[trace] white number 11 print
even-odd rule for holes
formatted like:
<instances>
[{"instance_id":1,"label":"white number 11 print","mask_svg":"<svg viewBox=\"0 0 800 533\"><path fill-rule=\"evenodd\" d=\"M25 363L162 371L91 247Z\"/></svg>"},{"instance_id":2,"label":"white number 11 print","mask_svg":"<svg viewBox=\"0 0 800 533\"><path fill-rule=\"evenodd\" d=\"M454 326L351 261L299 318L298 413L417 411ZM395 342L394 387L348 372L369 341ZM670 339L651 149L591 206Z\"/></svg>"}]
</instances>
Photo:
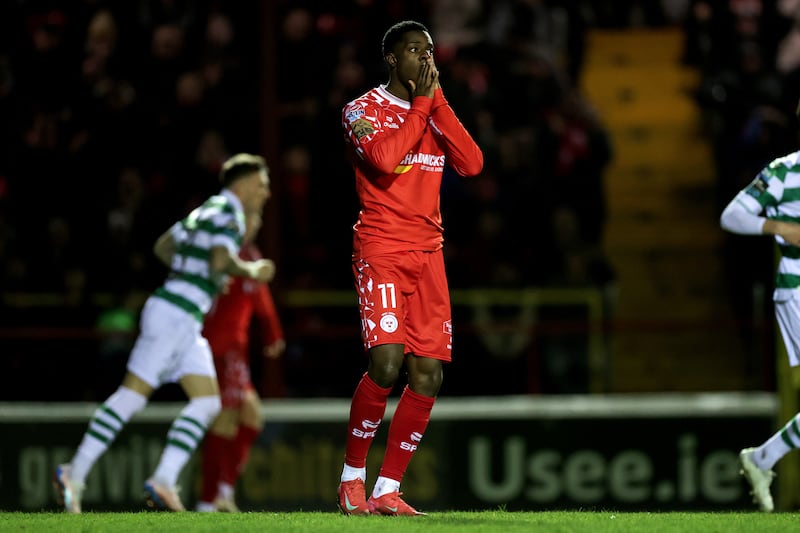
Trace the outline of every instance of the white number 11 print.
<instances>
[{"instance_id":1,"label":"white number 11 print","mask_svg":"<svg viewBox=\"0 0 800 533\"><path fill-rule=\"evenodd\" d=\"M382 283L377 285L381 292L382 304L383 308L396 308L395 283ZM388 300L392 301L390 306ZM387 296L387 291L388 293L388 299Z\"/></svg>"}]
</instances>

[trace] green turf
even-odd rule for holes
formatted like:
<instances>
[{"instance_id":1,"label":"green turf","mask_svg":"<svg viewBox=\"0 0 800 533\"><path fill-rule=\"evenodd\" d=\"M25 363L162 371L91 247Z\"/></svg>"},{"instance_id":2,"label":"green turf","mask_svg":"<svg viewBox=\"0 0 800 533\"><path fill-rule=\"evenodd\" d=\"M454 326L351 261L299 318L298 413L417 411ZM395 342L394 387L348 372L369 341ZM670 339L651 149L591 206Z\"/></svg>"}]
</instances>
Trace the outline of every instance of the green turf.
<instances>
[{"instance_id":1,"label":"green turf","mask_svg":"<svg viewBox=\"0 0 800 533\"><path fill-rule=\"evenodd\" d=\"M798 529L798 516L792 513L763 514L754 512L732 513L673 512L669 513L589 512L504 512L499 510L480 512L436 512L424 517L347 517L334 513L317 512L212 514L190 512L177 514L147 512L135 513L87 513L80 515L68 515L61 513L0 513L0 531L46 532L50 533L131 531L184 533L197 532L309 532L334 532L349 531L390 533L490 532L523 531L546 532L602 532L693 533L716 532L720 533L794 531Z\"/></svg>"}]
</instances>

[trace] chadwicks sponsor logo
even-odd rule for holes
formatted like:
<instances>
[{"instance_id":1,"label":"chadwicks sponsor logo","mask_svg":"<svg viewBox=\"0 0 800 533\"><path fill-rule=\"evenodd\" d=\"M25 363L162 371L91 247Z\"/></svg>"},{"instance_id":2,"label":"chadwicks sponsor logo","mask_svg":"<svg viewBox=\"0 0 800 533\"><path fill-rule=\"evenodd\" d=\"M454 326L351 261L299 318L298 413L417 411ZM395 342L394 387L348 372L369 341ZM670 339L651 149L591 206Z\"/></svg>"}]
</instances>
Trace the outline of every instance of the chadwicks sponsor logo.
<instances>
[{"instance_id":1,"label":"chadwicks sponsor logo","mask_svg":"<svg viewBox=\"0 0 800 533\"><path fill-rule=\"evenodd\" d=\"M445 157L444 155L437 155L421 153L417 153L415 154L407 154L400 163L399 166L419 164L432 167L444 167Z\"/></svg>"}]
</instances>

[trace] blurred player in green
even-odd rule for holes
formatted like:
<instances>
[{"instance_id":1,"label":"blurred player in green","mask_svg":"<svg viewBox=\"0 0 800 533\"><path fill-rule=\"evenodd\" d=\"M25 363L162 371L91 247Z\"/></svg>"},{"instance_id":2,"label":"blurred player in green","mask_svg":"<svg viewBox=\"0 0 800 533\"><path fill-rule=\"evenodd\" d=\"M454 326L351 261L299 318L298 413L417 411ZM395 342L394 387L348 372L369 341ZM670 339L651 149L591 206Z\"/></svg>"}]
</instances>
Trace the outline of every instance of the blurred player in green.
<instances>
[{"instance_id":1,"label":"blurred player in green","mask_svg":"<svg viewBox=\"0 0 800 533\"><path fill-rule=\"evenodd\" d=\"M185 510L175 487L179 474L203 438L207 428L220 411L221 405L216 374L209 345L201 333L204 318L216 296L227 283L229 276L245 277L264 282L271 281L275 271L274 263L267 259L245 261L239 258L239 249L245 233L245 212L261 211L270 194L268 169L263 157L247 154L237 154L225 162L220 174L222 190L164 232L154 244L154 253L170 270L167 280L146 301L140 317L140 332L127 362L127 372L120 386L95 412L83 438L71 461L56 468L54 482L58 499L68 513L80 513L82 495L88 473L135 413L144 408L153 392L165 383L178 382L188 397L188 403L173 422L167 434L166 444L155 472L144 484L146 503L152 508L173 511Z\"/></svg>"},{"instance_id":2,"label":"blurred player in green","mask_svg":"<svg viewBox=\"0 0 800 533\"><path fill-rule=\"evenodd\" d=\"M763 168L751 183L737 194L724 210L721 216L721 227L730 232L743 235L773 235L782 256L778 265L773 296L775 313L791 367L800 366L800 288L800 150L776 159ZM760 445L743 449L740 453L741 472L751 487L754 501L762 512L771 512L774 508L770 487L774 474L773 467L783 456L800 446L800 412L781 429Z\"/></svg>"}]
</instances>

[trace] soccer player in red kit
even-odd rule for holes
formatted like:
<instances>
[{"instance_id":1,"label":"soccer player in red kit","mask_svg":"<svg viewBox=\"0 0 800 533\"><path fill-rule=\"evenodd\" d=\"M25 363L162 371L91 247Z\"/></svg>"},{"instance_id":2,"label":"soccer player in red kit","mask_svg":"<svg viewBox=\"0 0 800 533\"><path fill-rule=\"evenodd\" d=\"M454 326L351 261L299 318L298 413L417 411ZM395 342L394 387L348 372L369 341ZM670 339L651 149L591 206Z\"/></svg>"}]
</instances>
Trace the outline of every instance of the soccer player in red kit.
<instances>
[{"instance_id":1,"label":"soccer player in red kit","mask_svg":"<svg viewBox=\"0 0 800 533\"><path fill-rule=\"evenodd\" d=\"M344 106L342 116L345 138L355 173L356 186L361 208L354 229L352 265L360 312L363 344L368 355L368 366L353 395L348 425L344 465L338 490L338 505L343 514L423 515L401 499L400 482L425 432L442 381L443 363L451 361L452 333L450 300L442 253L443 229L439 205L442 174L446 165L464 177L475 176L483 169L483 153L454 113L443 94L433 56L433 41L426 27L417 21L402 21L389 28L383 38L382 53L389 70L389 83L377 87ZM385 456L370 498L365 497L366 456L385 413L388 397L405 363L408 379L389 426Z\"/></svg>"},{"instance_id":2,"label":"soccer player in red kit","mask_svg":"<svg viewBox=\"0 0 800 533\"><path fill-rule=\"evenodd\" d=\"M229 284L225 292L219 295L205 320L203 332L211 347L219 383L222 409L205 436L202 459L202 489L197 511L238 512L234 497L234 487L245 466L252 444L263 428L259 412L259 398L252 383L249 360L249 331L254 315L258 321L264 346L262 351L265 357L278 358L286 347L280 320L268 285L254 280L235 278ZM243 260L256 260L262 256L254 242L262 221L261 213L247 213L245 238L239 255Z\"/></svg>"}]
</instances>

